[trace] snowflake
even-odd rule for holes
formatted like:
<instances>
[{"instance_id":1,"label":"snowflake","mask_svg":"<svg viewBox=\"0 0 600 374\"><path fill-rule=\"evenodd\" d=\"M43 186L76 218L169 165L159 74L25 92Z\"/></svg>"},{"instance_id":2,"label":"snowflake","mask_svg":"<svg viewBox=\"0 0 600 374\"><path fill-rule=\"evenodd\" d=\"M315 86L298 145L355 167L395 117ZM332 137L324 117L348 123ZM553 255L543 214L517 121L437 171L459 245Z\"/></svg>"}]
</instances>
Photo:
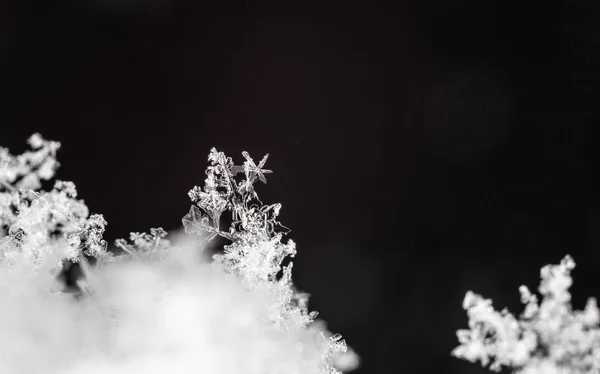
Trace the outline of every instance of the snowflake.
<instances>
[{"instance_id":1,"label":"snowflake","mask_svg":"<svg viewBox=\"0 0 600 374\"><path fill-rule=\"evenodd\" d=\"M131 245L124 239L117 239L115 242L116 246L128 254L135 257L157 260L161 260L165 258L170 248L170 244L169 240L165 239L167 232L161 228L152 228L149 233L130 232Z\"/></svg>"}]
</instances>

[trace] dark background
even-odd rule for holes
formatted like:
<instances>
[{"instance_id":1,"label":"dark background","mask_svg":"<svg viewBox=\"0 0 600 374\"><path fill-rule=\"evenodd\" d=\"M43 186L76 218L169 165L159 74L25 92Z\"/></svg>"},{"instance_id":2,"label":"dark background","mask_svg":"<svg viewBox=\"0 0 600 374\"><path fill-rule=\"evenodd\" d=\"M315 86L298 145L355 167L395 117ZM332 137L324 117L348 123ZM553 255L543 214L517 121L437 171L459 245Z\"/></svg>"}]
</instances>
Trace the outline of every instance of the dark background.
<instances>
[{"instance_id":1,"label":"dark background","mask_svg":"<svg viewBox=\"0 0 600 374\"><path fill-rule=\"evenodd\" d=\"M364 359L360 373L478 373L484 370L449 356L457 342L453 332L468 323L460 302L468 288L494 299L498 307L508 306L518 311L518 286L524 282L535 289L541 265L559 262L564 254L571 253L579 265L575 273L575 307L583 307L586 296L598 295L600 202L598 106L600 82L600 4L596 1L483 1L478 0L342 1L205 2L198 0L81 0L59 1L4 0L0 6L0 142L15 152L23 151L25 139L34 131L61 142L59 178L74 181L91 211L106 215L109 240L158 226L170 230L178 228L190 205L186 191L203 181L207 155L212 145L239 160L244 149L257 159L270 152L267 168L276 171L258 191L264 202L282 202L281 218L299 247L294 276L299 286L312 294L312 304L335 332L341 332Z\"/></svg>"}]
</instances>

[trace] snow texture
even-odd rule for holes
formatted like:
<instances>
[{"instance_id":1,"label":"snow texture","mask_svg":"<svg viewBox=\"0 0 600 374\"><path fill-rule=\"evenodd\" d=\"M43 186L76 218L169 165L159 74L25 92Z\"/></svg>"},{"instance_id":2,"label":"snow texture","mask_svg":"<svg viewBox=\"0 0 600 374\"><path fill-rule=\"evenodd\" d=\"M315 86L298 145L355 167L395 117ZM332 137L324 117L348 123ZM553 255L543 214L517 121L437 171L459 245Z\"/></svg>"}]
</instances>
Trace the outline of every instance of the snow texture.
<instances>
[{"instance_id":1,"label":"snow texture","mask_svg":"<svg viewBox=\"0 0 600 374\"><path fill-rule=\"evenodd\" d=\"M333 374L357 368L358 357L338 334L332 335L308 308L308 295L296 290L291 279L292 263L284 267L281 261L296 254L294 241L282 241L289 230L276 221L282 205L263 205L253 187L256 180L266 184L266 156L257 164L243 151L244 163L237 167L230 158L213 148L210 153L205 187L193 187L189 194L193 204L182 221L187 235L168 235L162 228L152 228L149 233L131 233L129 240L120 239L109 249L103 235L107 224L102 215L90 213L71 182L57 181L51 191L41 191L42 180L51 180L58 165L55 154L60 145L35 134L28 140L32 150L18 156L11 155L7 149L0 149L0 332L0 374L127 374L131 373L288 374ZM58 276L65 265L81 267L83 276L78 279L76 292L69 291ZM210 261L203 252L217 235L230 241L223 252ZM230 228L221 228L220 217L228 211L234 221Z\"/></svg>"}]
</instances>

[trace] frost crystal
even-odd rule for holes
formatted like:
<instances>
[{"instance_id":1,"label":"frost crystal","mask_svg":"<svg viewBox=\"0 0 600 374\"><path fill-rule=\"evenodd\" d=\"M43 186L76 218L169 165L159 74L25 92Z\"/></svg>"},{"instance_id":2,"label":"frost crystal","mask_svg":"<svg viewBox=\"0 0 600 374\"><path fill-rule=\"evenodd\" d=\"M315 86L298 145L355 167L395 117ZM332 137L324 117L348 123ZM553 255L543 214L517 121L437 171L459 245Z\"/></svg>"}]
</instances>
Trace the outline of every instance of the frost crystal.
<instances>
[{"instance_id":1,"label":"frost crystal","mask_svg":"<svg viewBox=\"0 0 600 374\"><path fill-rule=\"evenodd\" d=\"M57 181L51 191L39 191L41 180L51 179L58 165L55 157L60 145L56 142L45 140L38 134L34 134L28 141L33 150L18 156L11 155L7 149L0 148L0 266L12 266L17 261L25 261L37 268L44 264L56 271L61 268L63 260L68 259L77 263L81 251L90 256L102 256L106 248L106 243L102 237L106 223L101 215L89 215L88 209L82 200L76 200L77 192L73 182Z\"/></svg>"},{"instance_id":2,"label":"frost crystal","mask_svg":"<svg viewBox=\"0 0 600 374\"><path fill-rule=\"evenodd\" d=\"M160 228L152 228L149 233L151 234L134 232L130 233L130 238L131 244L127 243L127 241L123 239L117 239L115 245L131 256L155 260L161 260L165 258L170 247L170 241L164 238L167 236L167 232Z\"/></svg>"},{"instance_id":3,"label":"frost crystal","mask_svg":"<svg viewBox=\"0 0 600 374\"><path fill-rule=\"evenodd\" d=\"M283 260L296 255L295 243L291 240L286 243L281 242L283 235L291 232L277 220L281 208L280 204L265 205L260 201L253 185L257 180L267 184L265 174L273 172L264 168L268 154L257 165L246 151L242 153L245 160L242 166L235 166L231 158L213 148L208 156L209 164L204 188L195 187L188 193L194 203L182 221L187 233L198 233L207 232L230 240L231 244L225 246L225 252L214 256L214 266L238 278L250 289L268 289L272 296L269 319L275 326L285 329L305 328L313 323L316 313L309 313L307 307L307 294L299 294L294 288L291 277L293 263L282 267ZM346 342L337 334L329 338L325 337L325 331L317 331L314 338L322 351L324 372L336 373L333 362L355 356L351 353L347 353ZM226 231L220 228L220 218L225 211L230 211L232 218L232 226ZM243 178L236 180L236 176L243 172ZM276 276L282 271L281 278Z\"/></svg>"},{"instance_id":4,"label":"frost crystal","mask_svg":"<svg viewBox=\"0 0 600 374\"><path fill-rule=\"evenodd\" d=\"M12 189L12 186L22 189L31 189L35 190L40 188L40 180L48 180L52 178L56 169L59 165L55 158L56 153L60 146L60 143L46 140L36 133L29 138L28 142L32 150L24 153L18 156L12 156L7 148L0 148L0 184L5 188Z\"/></svg>"},{"instance_id":5,"label":"frost crystal","mask_svg":"<svg viewBox=\"0 0 600 374\"><path fill-rule=\"evenodd\" d=\"M263 169L268 157L267 153L257 167L246 151L242 153L246 160L242 166L235 166L231 158L213 148L212 148L208 158L210 164L206 172L207 176L204 189L196 186L189 193L190 198L195 204L190 208L190 212L182 219L186 232L191 233L207 231L213 234L213 238L218 235L233 241L259 241L266 240L274 234L276 228L289 232L289 230L276 221L281 205L277 204L263 206L256 193L253 185L256 180L266 183L266 179L264 175L272 171ZM233 223L228 232L220 230L220 218L224 211L231 211ZM241 172L244 173L245 178L236 181L235 176Z\"/></svg>"},{"instance_id":6,"label":"frost crystal","mask_svg":"<svg viewBox=\"0 0 600 374\"><path fill-rule=\"evenodd\" d=\"M457 334L460 345L452 351L454 356L473 362L480 361L483 366L489 366L490 370L498 371L503 367L511 368L514 372L528 374L547 374L552 373L569 374L600 373L600 331L599 327L600 315L595 299L590 297L584 311L573 311L570 302L571 296L568 290L573 282L569 272L576 266L571 257L566 256L559 265L547 265L541 269L541 282L538 290L543 300L538 304L538 298L524 286L520 286L521 300L526 308L518 319L505 309L500 312L493 309L491 301L469 291L464 299L463 306L469 317L469 330L459 330Z\"/></svg>"}]
</instances>

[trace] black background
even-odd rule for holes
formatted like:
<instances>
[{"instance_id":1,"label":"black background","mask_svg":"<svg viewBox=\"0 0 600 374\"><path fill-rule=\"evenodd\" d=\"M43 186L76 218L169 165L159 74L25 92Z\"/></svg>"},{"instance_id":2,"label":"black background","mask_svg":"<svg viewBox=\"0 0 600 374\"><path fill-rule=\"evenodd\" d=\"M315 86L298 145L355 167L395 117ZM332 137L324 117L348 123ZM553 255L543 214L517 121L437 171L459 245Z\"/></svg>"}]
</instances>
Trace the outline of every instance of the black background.
<instances>
[{"instance_id":1,"label":"black background","mask_svg":"<svg viewBox=\"0 0 600 374\"><path fill-rule=\"evenodd\" d=\"M73 181L92 212L106 215L109 240L158 226L170 230L178 228L189 207L187 190L203 183L208 151L214 146L239 160L244 149L258 160L268 151L269 184L257 187L264 202L282 202L281 222L290 228L299 248L294 275L298 285L312 294L312 307L363 356L362 373L447 373L484 372L476 366L452 358L449 353L457 342L453 332L468 323L460 302L468 288L494 299L498 307L518 308L518 286L523 283L535 288L541 266L558 261L570 252L578 263L575 275L575 307L583 307L585 297L598 294L597 280L600 210L598 103L600 47L600 4L596 1L480 1L476 0L342 1L205 2L198 0L97 0L45 1L17 0L0 3L0 40L1 144L22 152L25 140L33 131L62 142L58 178Z\"/></svg>"}]
</instances>

